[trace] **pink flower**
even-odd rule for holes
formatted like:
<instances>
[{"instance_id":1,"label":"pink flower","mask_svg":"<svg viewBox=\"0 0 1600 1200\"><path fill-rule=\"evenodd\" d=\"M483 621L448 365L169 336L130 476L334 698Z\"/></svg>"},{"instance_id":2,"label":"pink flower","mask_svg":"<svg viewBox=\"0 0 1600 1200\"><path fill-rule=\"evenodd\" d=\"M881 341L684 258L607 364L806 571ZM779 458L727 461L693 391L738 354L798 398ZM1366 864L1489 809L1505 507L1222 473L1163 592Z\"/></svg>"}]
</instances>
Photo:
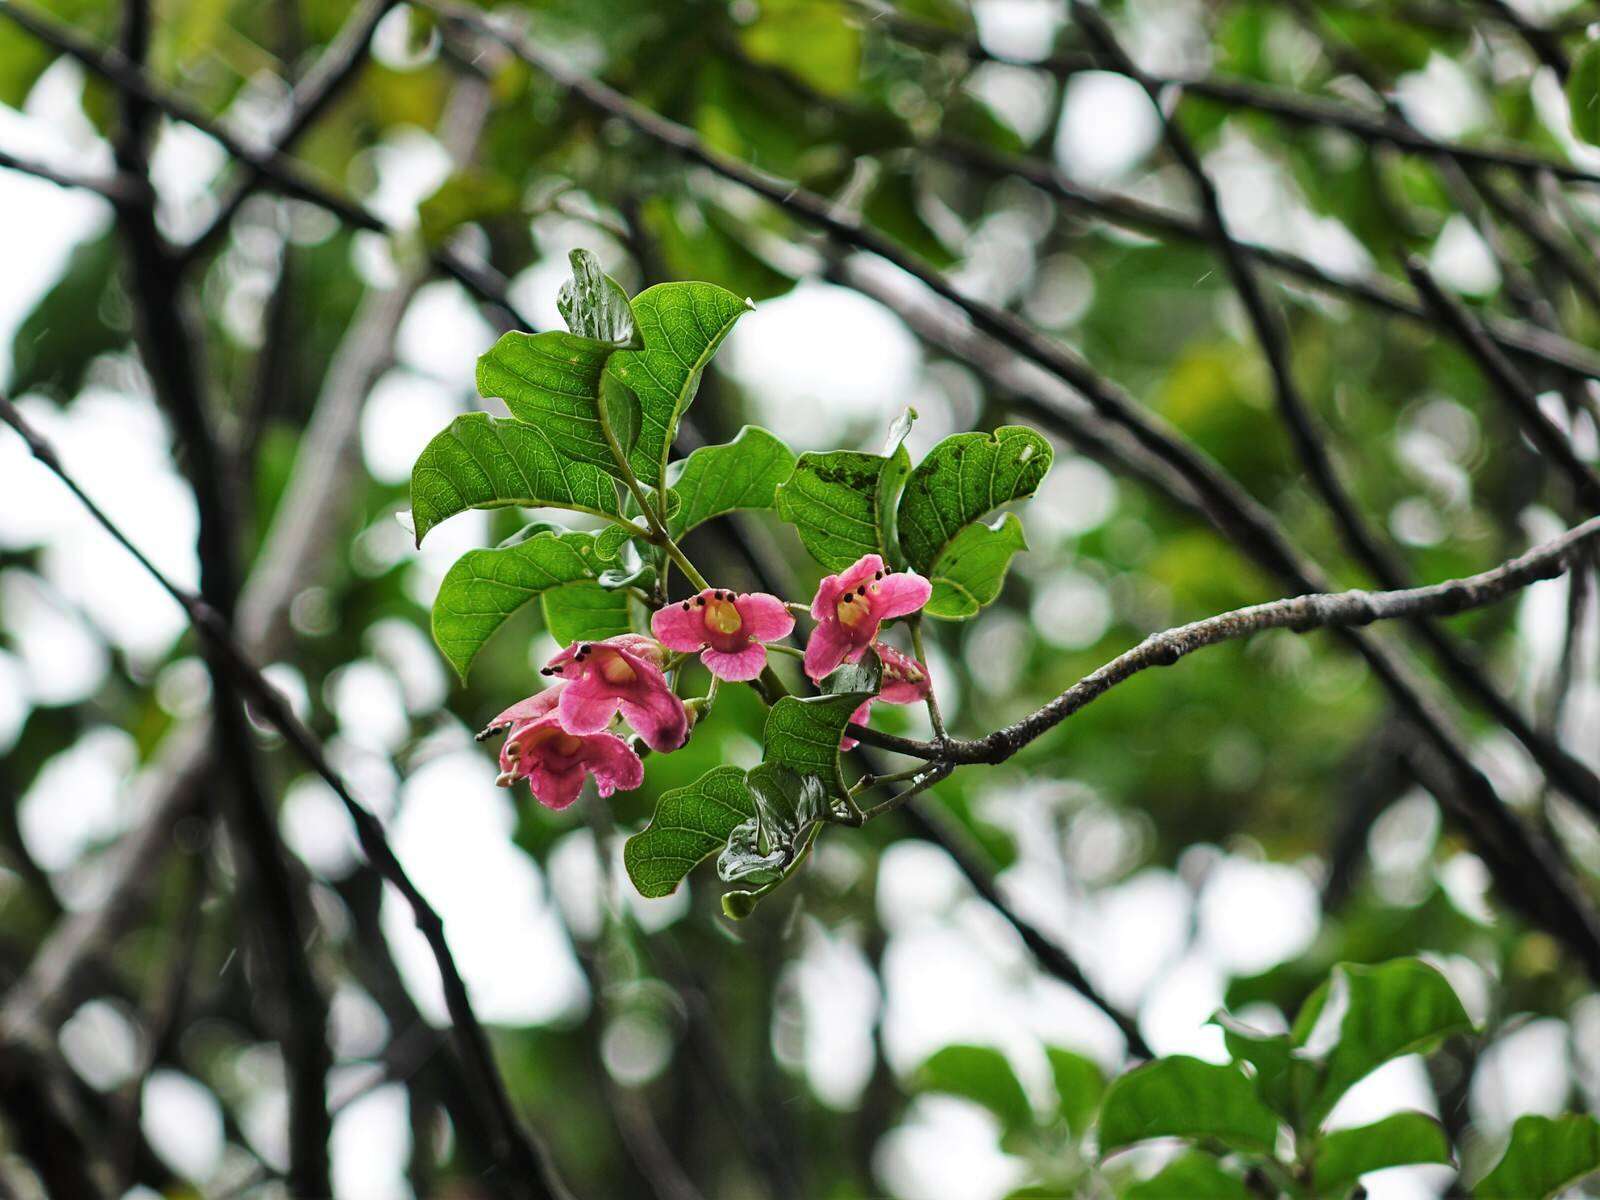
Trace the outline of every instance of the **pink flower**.
<instances>
[{"instance_id":1,"label":"pink flower","mask_svg":"<svg viewBox=\"0 0 1600 1200\"><path fill-rule=\"evenodd\" d=\"M662 753L680 748L688 737L689 721L685 706L672 690L663 673L664 652L660 644L641 635L627 634L596 642L579 642L558 653L543 669L544 674L558 676L568 683L559 696L559 716L567 732L579 735L598 733L605 730L620 709L623 716L649 747Z\"/></svg>"},{"instance_id":2,"label":"pink flower","mask_svg":"<svg viewBox=\"0 0 1600 1200\"><path fill-rule=\"evenodd\" d=\"M664 646L679 652L703 651L699 659L715 676L730 683L757 679L765 666L768 654L763 643L786 637L793 629L794 619L780 599L765 593L739 593L709 588L695 596L655 612L651 628Z\"/></svg>"},{"instance_id":3,"label":"pink flower","mask_svg":"<svg viewBox=\"0 0 1600 1200\"><path fill-rule=\"evenodd\" d=\"M900 704L910 704L923 700L931 691L931 682L927 669L923 664L888 645L880 643L873 646L883 665L882 683L879 693L863 702L851 716L851 723L861 725L867 724L873 702L878 701ZM840 749L851 750L858 744L856 739L846 735L841 740Z\"/></svg>"},{"instance_id":4,"label":"pink flower","mask_svg":"<svg viewBox=\"0 0 1600 1200\"><path fill-rule=\"evenodd\" d=\"M535 800L552 811L566 808L579 797L586 773L594 775L600 796L609 797L614 791L634 789L642 783L644 771L640 758L619 738L609 733L574 734L563 727L558 709L567 685L557 684L506 709L479 736L480 740L502 730L509 731L500 753L499 786L509 786L526 777Z\"/></svg>"},{"instance_id":5,"label":"pink flower","mask_svg":"<svg viewBox=\"0 0 1600 1200\"><path fill-rule=\"evenodd\" d=\"M811 679L818 682L847 661L857 662L876 638L882 621L916 612L929 600L932 584L913 572L887 573L879 555L868 554L842 573L822 579L810 610L817 623L806 648L803 668Z\"/></svg>"}]
</instances>

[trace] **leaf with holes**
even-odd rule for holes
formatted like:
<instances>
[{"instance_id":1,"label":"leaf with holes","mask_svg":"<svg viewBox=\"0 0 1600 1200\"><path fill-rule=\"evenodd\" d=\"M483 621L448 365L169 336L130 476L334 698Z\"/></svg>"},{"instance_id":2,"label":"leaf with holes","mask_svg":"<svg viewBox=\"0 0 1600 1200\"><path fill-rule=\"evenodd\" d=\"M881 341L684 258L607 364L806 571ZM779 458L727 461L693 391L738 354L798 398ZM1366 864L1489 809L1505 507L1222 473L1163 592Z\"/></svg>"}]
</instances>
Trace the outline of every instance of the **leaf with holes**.
<instances>
[{"instance_id":1,"label":"leaf with holes","mask_svg":"<svg viewBox=\"0 0 1600 1200\"><path fill-rule=\"evenodd\" d=\"M1175 1056L1155 1061L1119 1077L1108 1090L1100 1115L1099 1136L1101 1153L1106 1154L1136 1142L1156 1137L1214 1138L1238 1149L1253 1152L1270 1152L1277 1136L1278 1119L1258 1098L1252 1082L1237 1066L1212 1064L1187 1056Z\"/></svg>"},{"instance_id":2,"label":"leaf with holes","mask_svg":"<svg viewBox=\"0 0 1600 1200\"><path fill-rule=\"evenodd\" d=\"M909 566L930 579L935 589L925 610L931 616L954 620L972 616L997 596L1013 554L1027 547L1016 515L1010 513L991 528L978 522L999 506L1032 495L1051 465L1053 452L1045 437L1023 426L1005 426L992 433L961 433L942 440L911 473L899 502L897 520L900 545Z\"/></svg>"},{"instance_id":3,"label":"leaf with holes","mask_svg":"<svg viewBox=\"0 0 1600 1200\"><path fill-rule=\"evenodd\" d=\"M1452 1160L1448 1136L1437 1120L1421 1112L1405 1111L1392 1114L1376 1122L1323 1135L1317 1141L1311 1164L1315 1194L1320 1197L1340 1197L1349 1193L1362 1174L1398 1166L1420 1164L1449 1164Z\"/></svg>"},{"instance_id":4,"label":"leaf with holes","mask_svg":"<svg viewBox=\"0 0 1600 1200\"><path fill-rule=\"evenodd\" d=\"M843 571L865 554L878 554L891 562L895 556L889 519L894 495L910 469L909 457L901 447L893 458L853 451L801 454L791 478L777 490L777 514L795 526L805 547L821 566L832 572Z\"/></svg>"},{"instance_id":5,"label":"leaf with holes","mask_svg":"<svg viewBox=\"0 0 1600 1200\"><path fill-rule=\"evenodd\" d=\"M756 805L741 768L722 766L713 769L688 786L662 793L648 827L626 841L623 861L632 882L642 896L658 897L670 894L697 865L725 846L736 827L756 817Z\"/></svg>"},{"instance_id":6,"label":"leaf with holes","mask_svg":"<svg viewBox=\"0 0 1600 1200\"><path fill-rule=\"evenodd\" d=\"M1600 1121L1589 1115L1566 1115L1553 1118L1531 1115L1516 1119L1508 1146L1498 1164L1470 1190L1475 1200L1546 1200L1600 1170Z\"/></svg>"},{"instance_id":7,"label":"leaf with holes","mask_svg":"<svg viewBox=\"0 0 1600 1200\"><path fill-rule=\"evenodd\" d=\"M412 517L417 545L436 524L467 509L509 507L559 507L615 519L620 515L615 486L610 476L589 464L569 462L541 429L516 421L492 418L483 412L459 416L424 448L413 468L411 480Z\"/></svg>"},{"instance_id":8,"label":"leaf with holes","mask_svg":"<svg viewBox=\"0 0 1600 1200\"><path fill-rule=\"evenodd\" d=\"M505 547L467 551L448 571L435 598L432 611L432 633L440 649L465 682L473 660L489 638L519 609L552 588L594 578L604 568L595 548L596 537L590 534L541 532Z\"/></svg>"},{"instance_id":9,"label":"leaf with holes","mask_svg":"<svg viewBox=\"0 0 1600 1200\"><path fill-rule=\"evenodd\" d=\"M670 493L679 497L679 509L668 521L669 530L675 539L707 520L732 511L768 509L773 506L778 488L792 476L796 458L788 446L769 432L756 426L745 426L730 443L698 448L669 472Z\"/></svg>"},{"instance_id":10,"label":"leaf with holes","mask_svg":"<svg viewBox=\"0 0 1600 1200\"><path fill-rule=\"evenodd\" d=\"M1471 1031L1472 1023L1451 985L1439 971L1418 959L1399 959L1376 965L1339 964L1328 981L1313 993L1296 1019L1293 1035L1298 1048L1316 1053L1330 1023L1337 1020L1337 1040L1322 1058L1321 1077L1304 1115L1306 1125L1315 1126L1330 1110L1347 1089L1378 1067L1396 1057L1425 1050L1450 1034Z\"/></svg>"},{"instance_id":11,"label":"leaf with holes","mask_svg":"<svg viewBox=\"0 0 1600 1200\"><path fill-rule=\"evenodd\" d=\"M541 604L547 628L553 639L563 646L582 641L597 641L633 631L631 600L627 591L605 589L596 582L578 582L550 589L541 594Z\"/></svg>"},{"instance_id":12,"label":"leaf with holes","mask_svg":"<svg viewBox=\"0 0 1600 1200\"><path fill-rule=\"evenodd\" d=\"M558 290L557 307L570 332L580 337L620 347L640 345L629 299L621 285L603 272L598 259L591 251L576 248L568 256L574 275Z\"/></svg>"},{"instance_id":13,"label":"leaf with holes","mask_svg":"<svg viewBox=\"0 0 1600 1200\"><path fill-rule=\"evenodd\" d=\"M667 283L647 289L631 302L635 325L643 341L643 349L615 351L606 363L606 372L636 397L639 408L639 434L627 457L637 479L654 488L663 478L680 418L692 402L704 369L736 321L753 306L722 288L703 283Z\"/></svg>"}]
</instances>

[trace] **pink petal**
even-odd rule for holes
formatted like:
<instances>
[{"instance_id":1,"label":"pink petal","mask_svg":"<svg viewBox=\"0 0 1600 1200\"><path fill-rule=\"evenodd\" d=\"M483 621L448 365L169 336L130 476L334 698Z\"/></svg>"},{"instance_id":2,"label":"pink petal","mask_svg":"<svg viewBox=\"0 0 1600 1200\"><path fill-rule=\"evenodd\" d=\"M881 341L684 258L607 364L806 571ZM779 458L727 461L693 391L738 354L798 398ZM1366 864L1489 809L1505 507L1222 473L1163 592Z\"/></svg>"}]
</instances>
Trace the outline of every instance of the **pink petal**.
<instances>
[{"instance_id":1,"label":"pink petal","mask_svg":"<svg viewBox=\"0 0 1600 1200\"><path fill-rule=\"evenodd\" d=\"M863 726L867 724L874 698L868 698L851 714L850 723ZM840 750L850 750L860 743L847 733L841 737Z\"/></svg>"},{"instance_id":2,"label":"pink petal","mask_svg":"<svg viewBox=\"0 0 1600 1200\"><path fill-rule=\"evenodd\" d=\"M889 575L877 583L868 587L868 595L874 616L881 620L907 615L921 609L931 596L931 582L914 573L903 572Z\"/></svg>"},{"instance_id":3,"label":"pink petal","mask_svg":"<svg viewBox=\"0 0 1600 1200\"><path fill-rule=\"evenodd\" d=\"M759 676L766 665L767 655L765 647L757 642L752 642L739 651L729 652L708 648L699 656L702 662L716 677L729 682L742 682L752 680Z\"/></svg>"},{"instance_id":4,"label":"pink petal","mask_svg":"<svg viewBox=\"0 0 1600 1200\"><path fill-rule=\"evenodd\" d=\"M637 689L633 695L622 697L621 708L623 716L649 747L657 752L669 752L682 746L688 735L688 714L682 702L663 682L661 688Z\"/></svg>"},{"instance_id":5,"label":"pink petal","mask_svg":"<svg viewBox=\"0 0 1600 1200\"><path fill-rule=\"evenodd\" d=\"M562 726L567 732L579 735L599 733L610 724L618 709L619 699L615 691L596 676L590 675L569 683L561 696L558 711Z\"/></svg>"},{"instance_id":6,"label":"pink petal","mask_svg":"<svg viewBox=\"0 0 1600 1200\"><path fill-rule=\"evenodd\" d=\"M618 790L631 790L641 785L644 775L642 760L619 738L610 734L597 734L587 739L583 752L583 764L594 774L601 797L608 797Z\"/></svg>"},{"instance_id":7,"label":"pink petal","mask_svg":"<svg viewBox=\"0 0 1600 1200\"><path fill-rule=\"evenodd\" d=\"M565 685L558 684L526 698L509 707L492 720L485 729L485 734L538 718L546 714L557 702Z\"/></svg>"},{"instance_id":8,"label":"pink petal","mask_svg":"<svg viewBox=\"0 0 1600 1200\"><path fill-rule=\"evenodd\" d=\"M842 589L853 590L861 584L871 580L880 572L885 570L885 564L878 554L869 554L864 556L838 576Z\"/></svg>"},{"instance_id":9,"label":"pink petal","mask_svg":"<svg viewBox=\"0 0 1600 1200\"><path fill-rule=\"evenodd\" d=\"M831 575L825 577L820 581L810 609L811 617L819 621L834 613L837 596L843 590L837 575Z\"/></svg>"},{"instance_id":10,"label":"pink petal","mask_svg":"<svg viewBox=\"0 0 1600 1200\"><path fill-rule=\"evenodd\" d=\"M528 776L530 789L535 799L543 806L552 810L561 810L571 805L580 795L585 774L582 766L575 766L559 771L550 771L541 763L532 770Z\"/></svg>"},{"instance_id":11,"label":"pink petal","mask_svg":"<svg viewBox=\"0 0 1600 1200\"><path fill-rule=\"evenodd\" d=\"M689 652L698 650L706 644L707 634L702 608L695 606L693 597L685 601L672 604L657 611L652 618L652 631L663 645L674 651Z\"/></svg>"},{"instance_id":12,"label":"pink petal","mask_svg":"<svg viewBox=\"0 0 1600 1200\"><path fill-rule=\"evenodd\" d=\"M931 689L931 679L925 665L887 644L879 643L873 647L882 661L884 672L882 685L878 698L892 703L903 704L913 703L926 697Z\"/></svg>"},{"instance_id":13,"label":"pink petal","mask_svg":"<svg viewBox=\"0 0 1600 1200\"><path fill-rule=\"evenodd\" d=\"M811 607L811 616L819 621L832 614L837 597L845 590L854 590L857 585L875 576L884 566L881 557L869 553L843 572L825 577L820 583Z\"/></svg>"},{"instance_id":14,"label":"pink petal","mask_svg":"<svg viewBox=\"0 0 1600 1200\"><path fill-rule=\"evenodd\" d=\"M667 658L666 648L656 639L637 634L620 634L609 639L603 644L615 646L633 656L644 660L658 669L664 666Z\"/></svg>"},{"instance_id":15,"label":"pink petal","mask_svg":"<svg viewBox=\"0 0 1600 1200\"><path fill-rule=\"evenodd\" d=\"M858 648L838 621L830 618L821 621L813 631L807 644L804 660L804 671L814 681L820 681L838 667L850 652Z\"/></svg>"},{"instance_id":16,"label":"pink petal","mask_svg":"<svg viewBox=\"0 0 1600 1200\"><path fill-rule=\"evenodd\" d=\"M772 595L764 593L750 593L739 596L734 603L744 624L744 631L757 641L772 641L787 637L794 627L794 618L782 601Z\"/></svg>"}]
</instances>

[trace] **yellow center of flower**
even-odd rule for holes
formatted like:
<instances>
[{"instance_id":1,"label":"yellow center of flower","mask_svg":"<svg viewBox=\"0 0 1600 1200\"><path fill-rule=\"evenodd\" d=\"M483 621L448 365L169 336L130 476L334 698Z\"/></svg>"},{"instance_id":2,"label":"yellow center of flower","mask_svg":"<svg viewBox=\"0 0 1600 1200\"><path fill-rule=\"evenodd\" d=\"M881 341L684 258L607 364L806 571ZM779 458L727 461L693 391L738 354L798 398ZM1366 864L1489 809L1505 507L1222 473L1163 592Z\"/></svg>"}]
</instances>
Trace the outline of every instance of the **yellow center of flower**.
<instances>
[{"instance_id":1,"label":"yellow center of flower","mask_svg":"<svg viewBox=\"0 0 1600 1200\"><path fill-rule=\"evenodd\" d=\"M713 598L707 602L704 612L704 621L707 628L715 632L726 635L737 633L742 628L742 619L734 603L725 600Z\"/></svg>"},{"instance_id":2,"label":"yellow center of flower","mask_svg":"<svg viewBox=\"0 0 1600 1200\"><path fill-rule=\"evenodd\" d=\"M845 593L836 604L836 612L839 623L852 628L869 617L871 607L863 586L860 590Z\"/></svg>"},{"instance_id":3,"label":"yellow center of flower","mask_svg":"<svg viewBox=\"0 0 1600 1200\"><path fill-rule=\"evenodd\" d=\"M636 672L620 655L612 654L606 658L600 667L600 673L607 682L616 685L625 685L633 682L636 678Z\"/></svg>"}]
</instances>

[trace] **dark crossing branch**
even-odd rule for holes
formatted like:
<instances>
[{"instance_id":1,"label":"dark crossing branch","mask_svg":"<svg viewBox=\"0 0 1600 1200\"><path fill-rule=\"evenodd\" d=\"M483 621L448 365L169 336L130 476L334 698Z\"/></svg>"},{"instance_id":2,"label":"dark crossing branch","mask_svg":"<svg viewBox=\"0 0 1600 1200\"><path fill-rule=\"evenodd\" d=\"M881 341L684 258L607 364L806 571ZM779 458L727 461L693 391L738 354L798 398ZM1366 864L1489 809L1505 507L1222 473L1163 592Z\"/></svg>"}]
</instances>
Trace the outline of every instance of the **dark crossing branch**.
<instances>
[{"instance_id":1,"label":"dark crossing branch","mask_svg":"<svg viewBox=\"0 0 1600 1200\"><path fill-rule=\"evenodd\" d=\"M486 1032L478 1020L444 935L442 919L419 891L395 855L380 820L356 798L330 762L322 746L238 643L228 625L205 600L182 588L161 572L66 472L54 450L7 398L0 397L0 419L21 435L33 456L56 475L93 517L183 609L193 627L216 654L251 707L338 796L354 826L358 842L369 863L402 895L429 946L440 974L457 1050L473 1081L481 1116L487 1120L500 1164L506 1173L505 1186L518 1196L563 1200L568 1194L539 1144L530 1136L517 1115L495 1062Z\"/></svg>"},{"instance_id":2,"label":"dark crossing branch","mask_svg":"<svg viewBox=\"0 0 1600 1200\"><path fill-rule=\"evenodd\" d=\"M1479 321L1458 301L1444 293L1421 260L1409 259L1406 270L1420 293L1443 325L1472 357L1533 443L1566 475L1585 509L1600 510L1600 472L1577 455L1569 439L1540 408L1536 395L1515 368L1485 335Z\"/></svg>"}]
</instances>

